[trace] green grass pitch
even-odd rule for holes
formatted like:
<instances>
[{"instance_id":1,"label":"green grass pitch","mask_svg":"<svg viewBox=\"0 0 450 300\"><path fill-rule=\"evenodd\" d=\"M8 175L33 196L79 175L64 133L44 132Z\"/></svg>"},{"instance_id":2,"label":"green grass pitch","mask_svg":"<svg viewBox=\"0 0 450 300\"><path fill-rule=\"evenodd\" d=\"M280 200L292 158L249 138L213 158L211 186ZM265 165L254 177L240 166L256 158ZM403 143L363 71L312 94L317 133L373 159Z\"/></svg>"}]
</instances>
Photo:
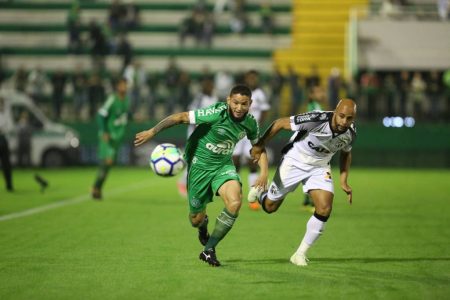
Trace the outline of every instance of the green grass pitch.
<instances>
[{"instance_id":1,"label":"green grass pitch","mask_svg":"<svg viewBox=\"0 0 450 300\"><path fill-rule=\"evenodd\" d=\"M275 299L450 299L450 171L443 170L352 169L349 182L354 191L354 205L346 204L346 196L337 186L333 213L323 235L309 252L310 266L303 268L292 265L288 259L300 243L310 213L301 210L302 194L298 191L289 197L277 213L270 215L249 210L245 203L232 231L218 246L217 253L224 267L213 268L200 261L197 256L201 250L195 231L188 222L186 201L177 194L176 178L159 178L148 169L112 168L104 189L105 201L93 202L88 195L96 170L91 168L39 171L50 183L49 189L41 195L31 170L15 170L14 175L16 192L12 194L0 190L0 299ZM224 204L217 198L207 208L213 221ZM339 174L334 170L335 185ZM244 196L249 188L244 187Z\"/></svg>"}]
</instances>

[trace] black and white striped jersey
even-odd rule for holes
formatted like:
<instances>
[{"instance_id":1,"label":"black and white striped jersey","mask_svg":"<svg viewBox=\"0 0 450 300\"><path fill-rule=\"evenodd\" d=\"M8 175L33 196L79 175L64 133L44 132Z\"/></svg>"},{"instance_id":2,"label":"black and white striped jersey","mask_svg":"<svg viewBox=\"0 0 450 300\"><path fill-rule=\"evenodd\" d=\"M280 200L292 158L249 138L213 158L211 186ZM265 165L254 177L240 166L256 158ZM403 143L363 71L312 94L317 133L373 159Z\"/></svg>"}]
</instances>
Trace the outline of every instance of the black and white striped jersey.
<instances>
[{"instance_id":1,"label":"black and white striped jersey","mask_svg":"<svg viewBox=\"0 0 450 300\"><path fill-rule=\"evenodd\" d=\"M342 133L334 133L331 128L331 123L333 114L330 110L325 112L310 112L293 116L290 117L291 130L296 132L291 138L289 143L284 147L283 152L285 155L309 165L320 166L328 165L333 155L340 150L348 152L352 150L352 144L356 137L356 129L353 123L348 130Z\"/></svg>"}]
</instances>

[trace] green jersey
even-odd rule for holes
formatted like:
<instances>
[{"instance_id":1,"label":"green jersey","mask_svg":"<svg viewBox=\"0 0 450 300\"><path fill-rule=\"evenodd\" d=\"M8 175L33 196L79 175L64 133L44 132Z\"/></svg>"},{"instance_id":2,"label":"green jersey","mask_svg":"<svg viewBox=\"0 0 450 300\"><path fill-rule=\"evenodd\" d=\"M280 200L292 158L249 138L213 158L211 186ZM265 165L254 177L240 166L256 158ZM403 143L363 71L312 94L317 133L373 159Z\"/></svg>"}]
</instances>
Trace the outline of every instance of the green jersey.
<instances>
[{"instance_id":1,"label":"green jersey","mask_svg":"<svg viewBox=\"0 0 450 300\"><path fill-rule=\"evenodd\" d=\"M189 165L193 164L206 170L214 170L226 164L232 164L232 157L233 151L237 142L246 136L253 144L256 143L259 137L259 128L257 122L251 114L247 114L243 120L239 122L233 120L229 114L227 103L217 103L208 107L189 112L190 124L196 124L196 128L189 138L186 145L185 158Z\"/></svg>"},{"instance_id":2,"label":"green jersey","mask_svg":"<svg viewBox=\"0 0 450 300\"><path fill-rule=\"evenodd\" d=\"M101 135L104 133L109 133L111 140L116 141L120 141L123 137L125 133L125 129L128 122L128 118L129 102L127 97L125 95L125 99L121 100L117 94L111 94L108 98L102 107L98 110L100 134Z\"/></svg>"}]
</instances>

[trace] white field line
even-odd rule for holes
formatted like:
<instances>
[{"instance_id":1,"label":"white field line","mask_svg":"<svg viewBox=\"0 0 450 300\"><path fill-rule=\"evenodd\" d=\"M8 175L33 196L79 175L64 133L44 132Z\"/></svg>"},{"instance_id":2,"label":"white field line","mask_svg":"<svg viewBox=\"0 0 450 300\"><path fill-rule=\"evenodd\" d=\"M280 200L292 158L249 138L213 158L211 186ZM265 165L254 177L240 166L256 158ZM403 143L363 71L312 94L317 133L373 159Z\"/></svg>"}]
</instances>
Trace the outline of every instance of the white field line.
<instances>
[{"instance_id":1,"label":"white field line","mask_svg":"<svg viewBox=\"0 0 450 300\"><path fill-rule=\"evenodd\" d=\"M17 212L5 215L0 217L0 222L15 219L32 215L44 212L61 207L77 204L91 199L91 195L82 195L75 197L61 200L57 202L25 210L26 211ZM136 184L122 188L114 189L107 192L108 196L113 196L127 192L139 189L143 187L147 187L151 186L151 181L146 180Z\"/></svg>"}]
</instances>

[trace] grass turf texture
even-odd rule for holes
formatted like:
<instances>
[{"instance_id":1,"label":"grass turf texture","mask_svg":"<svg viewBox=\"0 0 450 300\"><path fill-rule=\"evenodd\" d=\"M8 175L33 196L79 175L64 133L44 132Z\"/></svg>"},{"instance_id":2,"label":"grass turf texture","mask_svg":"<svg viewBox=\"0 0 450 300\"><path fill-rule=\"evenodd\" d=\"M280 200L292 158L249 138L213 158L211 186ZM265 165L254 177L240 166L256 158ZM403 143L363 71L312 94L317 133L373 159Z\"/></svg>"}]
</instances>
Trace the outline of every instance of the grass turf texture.
<instances>
[{"instance_id":1,"label":"grass turf texture","mask_svg":"<svg viewBox=\"0 0 450 300\"><path fill-rule=\"evenodd\" d=\"M104 189L104 202L91 201L88 195L96 170L92 168L45 171L39 172L50 181L50 188L42 195L33 179L34 171L16 170L14 174L16 192L12 194L0 190L0 216L69 199L77 203L23 217L0 222L0 299L283 299L358 299L444 299L450 295L450 245L449 192L450 172L442 170L385 170L351 169L350 183L354 190L354 204L350 207L346 202L344 193L337 189L333 214L323 235L309 252L310 264L306 269L289 264L289 257L296 249L303 235L310 213L301 210L302 195L299 190L288 198L278 212L272 215L251 211L244 203L240 216L231 232L219 245L216 252L224 267L213 268L200 261L198 255L202 248L188 222L186 201L179 196L175 187L176 179L158 178L148 169L116 168L112 170ZM212 221L224 205L218 198L207 207ZM334 176L336 182L338 174L335 169Z\"/></svg>"}]
</instances>

